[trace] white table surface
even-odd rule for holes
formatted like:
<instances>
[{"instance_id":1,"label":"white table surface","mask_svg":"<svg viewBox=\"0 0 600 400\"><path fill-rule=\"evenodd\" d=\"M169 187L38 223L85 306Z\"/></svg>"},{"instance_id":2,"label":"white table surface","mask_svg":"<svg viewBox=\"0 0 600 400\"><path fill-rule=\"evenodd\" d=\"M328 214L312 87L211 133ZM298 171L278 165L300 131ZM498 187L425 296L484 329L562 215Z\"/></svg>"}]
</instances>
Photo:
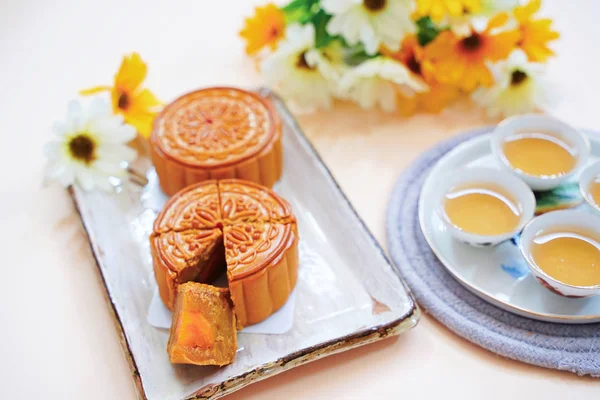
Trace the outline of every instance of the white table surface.
<instances>
[{"instance_id":1,"label":"white table surface","mask_svg":"<svg viewBox=\"0 0 600 400\"><path fill-rule=\"evenodd\" d=\"M243 52L243 42L236 36L244 18L259 1L225 1L193 0L167 1L0 0L0 168L3 184L0 193L0 241L3 255L0 303L0 399L135 399L136 393L104 296L104 291L80 221L66 192L56 186L42 188L43 161L41 146L47 140L52 120L62 117L67 102L82 88L110 82L124 52L139 51L150 64L148 86L165 101L195 87L224 84L253 87L262 81ZM406 334L306 365L243 389L229 397L254 399L357 398L453 397L464 399L514 399L518 398L599 399L600 381L502 359L461 339L426 315L415 329ZM300 117L300 122L377 238L385 246L384 209L394 181L406 165L427 147L462 130L487 124L481 112L465 105L436 116L419 116L407 119L378 112L367 113L342 103L332 112ZM579 126L600 129L600 107L596 96L600 91L598 1L547 1L545 13L553 17L563 37L556 45L558 56L549 66L549 75L560 95L553 114Z\"/></svg>"}]
</instances>

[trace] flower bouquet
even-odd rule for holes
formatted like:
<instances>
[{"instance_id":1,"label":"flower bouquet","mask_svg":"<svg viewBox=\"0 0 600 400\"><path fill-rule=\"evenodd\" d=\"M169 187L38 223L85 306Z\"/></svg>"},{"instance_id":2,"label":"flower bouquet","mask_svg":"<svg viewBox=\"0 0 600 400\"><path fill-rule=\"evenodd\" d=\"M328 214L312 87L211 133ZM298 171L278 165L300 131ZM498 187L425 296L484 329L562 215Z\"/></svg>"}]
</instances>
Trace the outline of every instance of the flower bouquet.
<instances>
[{"instance_id":1,"label":"flower bouquet","mask_svg":"<svg viewBox=\"0 0 600 400\"><path fill-rule=\"evenodd\" d=\"M539 18L540 0L530 0L526 5L514 0L294 0L282 7L271 4L256 9L254 16L247 19L240 35L246 40L246 53L255 58L259 69L268 85L276 88L283 97L299 109L311 111L331 107L333 98L352 100L367 109L377 106L386 111L398 110L405 116L417 112L438 112L459 98L467 96L486 109L491 118L532 111L547 106L548 95L543 76L543 64L554 52L547 46L560 35L552 29L551 19Z\"/></svg>"}]
</instances>

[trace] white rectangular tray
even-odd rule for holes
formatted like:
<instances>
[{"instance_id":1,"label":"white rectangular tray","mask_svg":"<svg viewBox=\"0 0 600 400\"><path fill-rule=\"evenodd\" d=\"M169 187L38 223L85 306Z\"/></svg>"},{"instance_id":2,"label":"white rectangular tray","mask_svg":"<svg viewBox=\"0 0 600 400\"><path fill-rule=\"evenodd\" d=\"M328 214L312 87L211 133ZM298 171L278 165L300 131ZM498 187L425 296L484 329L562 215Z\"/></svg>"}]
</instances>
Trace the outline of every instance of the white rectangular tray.
<instances>
[{"instance_id":1,"label":"white rectangular tray","mask_svg":"<svg viewBox=\"0 0 600 400\"><path fill-rule=\"evenodd\" d=\"M112 306L123 346L129 358L140 396L152 400L170 400L208 398L216 399L252 383L314 360L406 331L417 323L420 313L412 296L378 244L354 210L328 170L281 100L264 88L258 93L271 99L284 122L284 174L274 189L290 202L297 217L300 234L300 262L293 327L286 334L274 335L241 333L238 339L239 349L234 363L224 368L171 365L166 350L168 331L152 327L145 318L156 287L151 261L148 238L157 210L151 208L153 192L144 187L148 182L143 176L152 176L153 170L148 156L142 156L133 167L144 175L129 181L114 196L96 192L87 193L75 188L71 192L87 233Z\"/></svg>"}]
</instances>

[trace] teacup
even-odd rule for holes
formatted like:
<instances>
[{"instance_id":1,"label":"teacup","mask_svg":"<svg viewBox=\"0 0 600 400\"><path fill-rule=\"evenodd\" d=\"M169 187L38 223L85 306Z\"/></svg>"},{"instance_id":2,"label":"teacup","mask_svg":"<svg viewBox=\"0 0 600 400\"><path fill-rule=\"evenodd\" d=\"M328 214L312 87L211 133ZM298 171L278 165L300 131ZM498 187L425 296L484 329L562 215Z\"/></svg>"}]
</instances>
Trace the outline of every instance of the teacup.
<instances>
[{"instance_id":1,"label":"teacup","mask_svg":"<svg viewBox=\"0 0 600 400\"><path fill-rule=\"evenodd\" d=\"M557 187L581 168L587 160L590 152L590 146L588 138L577 129L557 119L545 115L528 114L506 118L493 130L491 141L491 148L498 165L502 170L510 172L528 184L533 190L540 191L550 190ZM504 148L507 138L513 135L518 135L526 132L546 132L559 139L573 149L572 155L575 159L573 167L567 172L558 176L537 176L526 173L512 166L504 153Z\"/></svg>"},{"instance_id":2,"label":"teacup","mask_svg":"<svg viewBox=\"0 0 600 400\"><path fill-rule=\"evenodd\" d=\"M510 173L491 168L475 167L468 167L451 171L441 178L436 194L437 202L436 211L444 223L447 229L455 239L473 246L480 247L494 246L517 235L534 215L536 203L534 195L530 188L522 181ZM491 184L497 187L510 198L518 209L518 222L514 228L498 234L484 235L465 231L454 224L446 214L445 206L447 194L455 188L480 184Z\"/></svg>"},{"instance_id":3,"label":"teacup","mask_svg":"<svg viewBox=\"0 0 600 400\"><path fill-rule=\"evenodd\" d=\"M600 216L595 215L587 212L574 210L561 210L547 213L537 217L530 221L524 228L520 238L519 245L520 250L528 265L531 272L540 283L549 290L556 294L567 297L576 298L587 297L600 294L600 284L591 286L579 286L563 282L551 276L539 267L534 260L532 253L532 247L534 243L534 239L542 232L546 230L551 234L553 230L566 227L571 230L578 229L588 232L592 232L595 236L600 237Z\"/></svg>"}]
</instances>

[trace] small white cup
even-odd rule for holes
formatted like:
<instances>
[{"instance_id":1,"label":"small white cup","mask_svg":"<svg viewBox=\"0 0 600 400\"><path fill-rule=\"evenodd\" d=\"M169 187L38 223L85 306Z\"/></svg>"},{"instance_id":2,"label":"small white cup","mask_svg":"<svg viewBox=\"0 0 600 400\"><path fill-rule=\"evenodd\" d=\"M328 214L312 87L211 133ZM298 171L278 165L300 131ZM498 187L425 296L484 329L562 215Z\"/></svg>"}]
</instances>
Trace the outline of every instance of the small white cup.
<instances>
[{"instance_id":1,"label":"small white cup","mask_svg":"<svg viewBox=\"0 0 600 400\"><path fill-rule=\"evenodd\" d=\"M520 238L519 245L520 250L527 263L529 268L540 284L556 294L566 297L579 298L592 296L600 294L600 285L590 286L578 286L564 283L548 275L536 265L531 256L531 247L534 238L539 231L548 228L565 226L574 228L578 227L590 232L594 232L600 236L600 217L596 215L586 212L573 210L560 210L546 213L533 219L524 228Z\"/></svg>"},{"instance_id":2,"label":"small white cup","mask_svg":"<svg viewBox=\"0 0 600 400\"><path fill-rule=\"evenodd\" d=\"M522 181L516 177L506 172L491 168L475 167L468 167L451 171L439 177L436 183L437 189L436 195L437 199L436 211L453 237L460 241L476 247L486 247L496 245L513 237L521 231L526 224L534 215L536 203L534 195L530 188ZM483 183L495 185L508 194L516 202L521 214L520 222L512 231L497 235L482 235L466 232L455 226L446 216L444 208L446 194L455 187L466 186L470 184L481 184Z\"/></svg>"},{"instance_id":3,"label":"small white cup","mask_svg":"<svg viewBox=\"0 0 600 400\"><path fill-rule=\"evenodd\" d=\"M510 172L524 181L534 190L542 191L554 189L571 176L585 164L590 152L590 146L588 138L575 128L559 120L548 116L532 114L527 114L508 118L499 123L492 134L491 141L491 148L499 166L504 170ZM513 168L505 157L503 149L506 137L512 135L529 131L541 131L551 132L555 135L574 148L575 152L576 163L573 169L564 175L557 177L539 177L527 174Z\"/></svg>"},{"instance_id":4,"label":"small white cup","mask_svg":"<svg viewBox=\"0 0 600 400\"><path fill-rule=\"evenodd\" d=\"M596 203L593 199L589 190L590 186L594 180L600 179L600 161L592 164L585 168L581 173L579 180L579 186L582 196L589 205L597 211L600 211L600 205Z\"/></svg>"}]
</instances>

